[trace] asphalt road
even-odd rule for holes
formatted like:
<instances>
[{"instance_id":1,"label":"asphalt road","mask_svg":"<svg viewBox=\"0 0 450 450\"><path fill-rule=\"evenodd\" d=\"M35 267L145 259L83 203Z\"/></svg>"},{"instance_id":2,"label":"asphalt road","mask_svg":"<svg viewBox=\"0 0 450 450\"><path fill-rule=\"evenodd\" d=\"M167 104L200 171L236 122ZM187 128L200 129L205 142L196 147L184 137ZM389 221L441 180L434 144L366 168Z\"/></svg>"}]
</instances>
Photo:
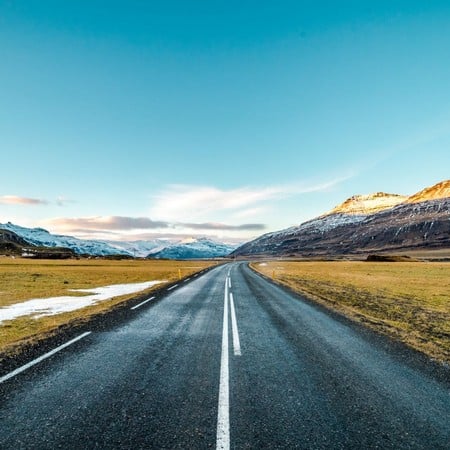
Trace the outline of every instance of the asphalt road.
<instances>
[{"instance_id":1,"label":"asphalt road","mask_svg":"<svg viewBox=\"0 0 450 450\"><path fill-rule=\"evenodd\" d=\"M46 358L20 372L4 374L0 387L0 449L201 449L205 448L266 449L356 449L377 448L408 449L450 449L450 383L434 375L420 356L295 296L256 275L243 262L218 267L201 276L192 278L142 305L132 304L126 318L83 334Z\"/></svg>"}]
</instances>

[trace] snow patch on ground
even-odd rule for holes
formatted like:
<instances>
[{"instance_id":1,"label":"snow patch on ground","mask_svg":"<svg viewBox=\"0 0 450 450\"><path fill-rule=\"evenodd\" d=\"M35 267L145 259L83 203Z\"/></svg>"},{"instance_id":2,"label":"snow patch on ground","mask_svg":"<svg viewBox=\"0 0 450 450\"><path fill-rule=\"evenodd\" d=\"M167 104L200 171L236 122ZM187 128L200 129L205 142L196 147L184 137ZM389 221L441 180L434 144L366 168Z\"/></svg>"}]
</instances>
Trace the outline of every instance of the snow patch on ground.
<instances>
[{"instance_id":1,"label":"snow patch on ground","mask_svg":"<svg viewBox=\"0 0 450 450\"><path fill-rule=\"evenodd\" d=\"M32 316L35 318L73 311L88 306L116 297L135 293L139 292L166 281L156 280L138 283L119 284L89 289L74 289L70 291L76 292L87 293L90 295L80 296L61 296L57 297L32 299L19 303L0 308L0 323L7 320L11 320L23 316Z\"/></svg>"}]
</instances>

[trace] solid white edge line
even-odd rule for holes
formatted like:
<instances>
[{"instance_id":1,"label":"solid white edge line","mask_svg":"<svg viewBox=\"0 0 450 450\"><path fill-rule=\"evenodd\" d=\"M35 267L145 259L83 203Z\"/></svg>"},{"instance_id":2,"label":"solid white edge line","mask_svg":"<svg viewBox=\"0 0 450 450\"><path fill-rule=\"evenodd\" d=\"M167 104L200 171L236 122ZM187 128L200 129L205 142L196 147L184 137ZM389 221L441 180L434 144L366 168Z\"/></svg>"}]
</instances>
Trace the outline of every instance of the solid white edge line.
<instances>
[{"instance_id":1,"label":"solid white edge line","mask_svg":"<svg viewBox=\"0 0 450 450\"><path fill-rule=\"evenodd\" d=\"M130 308L132 310L134 310L142 306L148 302L156 298L154 296Z\"/></svg>"},{"instance_id":2,"label":"solid white edge line","mask_svg":"<svg viewBox=\"0 0 450 450\"><path fill-rule=\"evenodd\" d=\"M172 290L178 286L178 284L176 284L167 289L168 291Z\"/></svg>"},{"instance_id":3,"label":"solid white edge line","mask_svg":"<svg viewBox=\"0 0 450 450\"><path fill-rule=\"evenodd\" d=\"M216 450L229 450L230 446L230 435L229 412L229 361L228 338L228 287L227 280L225 280L224 308L223 319L222 345L219 392L218 405L217 433L216 438Z\"/></svg>"},{"instance_id":4,"label":"solid white edge line","mask_svg":"<svg viewBox=\"0 0 450 450\"><path fill-rule=\"evenodd\" d=\"M91 332L85 332L77 337L45 354L30 362L7 374L0 378L0 384L7 380L15 376L29 368L37 364L76 342L91 334Z\"/></svg>"},{"instance_id":5,"label":"solid white edge line","mask_svg":"<svg viewBox=\"0 0 450 450\"><path fill-rule=\"evenodd\" d=\"M232 330L233 341L234 355L237 356L241 356L241 351L239 335L236 317L235 311L233 294L231 293L229 294L230 298L230 310L231 314Z\"/></svg>"}]
</instances>

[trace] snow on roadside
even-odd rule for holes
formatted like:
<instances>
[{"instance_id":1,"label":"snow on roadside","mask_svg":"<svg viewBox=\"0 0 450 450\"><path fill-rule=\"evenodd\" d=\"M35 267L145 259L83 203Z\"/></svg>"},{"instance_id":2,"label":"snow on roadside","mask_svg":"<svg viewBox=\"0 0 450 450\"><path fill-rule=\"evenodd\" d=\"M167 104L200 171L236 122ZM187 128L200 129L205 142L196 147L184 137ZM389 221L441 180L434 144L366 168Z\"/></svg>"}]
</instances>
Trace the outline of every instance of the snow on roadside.
<instances>
[{"instance_id":1,"label":"snow on roadside","mask_svg":"<svg viewBox=\"0 0 450 450\"><path fill-rule=\"evenodd\" d=\"M120 284L94 288L90 289L73 289L70 291L77 292L87 293L91 295L79 296L61 296L57 297L32 299L0 308L0 323L7 320L11 320L18 317L31 315L35 318L73 311L88 306L119 296L131 294L139 292L166 281L155 280L146 282L136 283Z\"/></svg>"}]
</instances>

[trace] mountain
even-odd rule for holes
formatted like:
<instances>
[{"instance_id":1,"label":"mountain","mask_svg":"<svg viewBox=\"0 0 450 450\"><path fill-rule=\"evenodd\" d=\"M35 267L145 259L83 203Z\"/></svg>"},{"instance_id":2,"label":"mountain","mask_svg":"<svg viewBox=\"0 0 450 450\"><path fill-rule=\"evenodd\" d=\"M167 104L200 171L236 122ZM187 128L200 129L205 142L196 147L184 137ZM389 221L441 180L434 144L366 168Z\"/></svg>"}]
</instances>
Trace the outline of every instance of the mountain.
<instances>
[{"instance_id":1,"label":"mountain","mask_svg":"<svg viewBox=\"0 0 450 450\"><path fill-rule=\"evenodd\" d=\"M4 229L0 229L0 254L6 255L28 257L28 258L53 259L67 259L75 256L75 253L71 249L58 247L51 247L38 246L31 244L12 231Z\"/></svg>"},{"instance_id":2,"label":"mountain","mask_svg":"<svg viewBox=\"0 0 450 450\"><path fill-rule=\"evenodd\" d=\"M62 248L70 249L75 253L81 255L103 256L120 255L130 255L126 250L114 247L105 242L92 240L84 240L62 235L53 235L46 230L41 228L28 228L19 226L9 222L4 224L0 224L0 229L12 232L27 243L37 247Z\"/></svg>"},{"instance_id":3,"label":"mountain","mask_svg":"<svg viewBox=\"0 0 450 450\"><path fill-rule=\"evenodd\" d=\"M205 238L201 239L193 239L172 244L161 250L153 253L149 255L150 258L161 259L179 259L183 260L192 259L202 259L228 256L232 251L236 249L236 246L228 245L223 243L219 243Z\"/></svg>"},{"instance_id":4,"label":"mountain","mask_svg":"<svg viewBox=\"0 0 450 450\"><path fill-rule=\"evenodd\" d=\"M367 195L356 195L351 197L336 207L327 214L329 215L338 213L349 214L367 215L375 213L397 205L407 200L408 197L396 194L389 194L382 192L376 192L378 193Z\"/></svg>"},{"instance_id":5,"label":"mountain","mask_svg":"<svg viewBox=\"0 0 450 450\"><path fill-rule=\"evenodd\" d=\"M165 239L159 239L150 240L126 241L113 241L109 240L105 241L101 241L106 243L110 246L121 251L124 251L131 256L144 258L148 255L153 252L159 251L173 243L173 240Z\"/></svg>"},{"instance_id":6,"label":"mountain","mask_svg":"<svg viewBox=\"0 0 450 450\"><path fill-rule=\"evenodd\" d=\"M55 256L56 250L65 257L76 254L80 255L103 256L149 257L169 259L198 259L219 257L227 255L237 247L205 239L192 239L185 241L177 241L169 239L158 239L146 241L114 241L86 240L64 235L55 235L42 228L26 228L8 222L0 225L0 252L8 254L34 253L39 246L41 254ZM45 248L54 250L45 252Z\"/></svg>"},{"instance_id":7,"label":"mountain","mask_svg":"<svg viewBox=\"0 0 450 450\"><path fill-rule=\"evenodd\" d=\"M431 200L436 200L450 197L450 180L445 180L433 186L428 187L417 193L411 196L407 199L407 203L416 203Z\"/></svg>"},{"instance_id":8,"label":"mountain","mask_svg":"<svg viewBox=\"0 0 450 450\"><path fill-rule=\"evenodd\" d=\"M377 251L411 249L450 248L450 181L444 181L408 197L393 194L377 193L365 196L353 196L326 214L297 226L280 231L266 234L237 248L230 256L304 256L308 257L319 256L323 257L365 253Z\"/></svg>"},{"instance_id":9,"label":"mountain","mask_svg":"<svg viewBox=\"0 0 450 450\"><path fill-rule=\"evenodd\" d=\"M5 254L21 254L24 248L28 247L29 245L27 242L15 233L8 230L0 229L0 251Z\"/></svg>"}]
</instances>

